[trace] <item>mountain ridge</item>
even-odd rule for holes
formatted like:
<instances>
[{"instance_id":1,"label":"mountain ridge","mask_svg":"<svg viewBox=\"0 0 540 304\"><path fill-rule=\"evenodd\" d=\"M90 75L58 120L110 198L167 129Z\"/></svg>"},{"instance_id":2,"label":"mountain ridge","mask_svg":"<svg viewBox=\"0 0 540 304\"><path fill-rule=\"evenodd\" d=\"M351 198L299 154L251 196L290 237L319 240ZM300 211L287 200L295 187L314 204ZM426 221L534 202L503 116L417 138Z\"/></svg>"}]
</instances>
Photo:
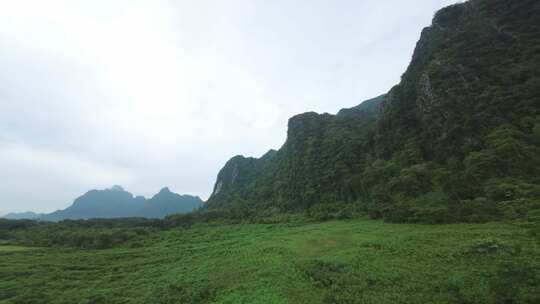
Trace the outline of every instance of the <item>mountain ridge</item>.
<instances>
[{"instance_id":1,"label":"mountain ridge","mask_svg":"<svg viewBox=\"0 0 540 304\"><path fill-rule=\"evenodd\" d=\"M28 212L11 212L4 215L0 216L0 218L11 219L15 220L24 219L37 219L44 214L38 213L37 213L30 211L26 211Z\"/></svg>"},{"instance_id":2,"label":"mountain ridge","mask_svg":"<svg viewBox=\"0 0 540 304\"><path fill-rule=\"evenodd\" d=\"M296 115L290 118L288 122L287 140L279 150L271 150L259 159L250 157L236 156L229 160L219 174L212 194L206 203L206 207L218 207L222 205L223 193L216 193L216 189L221 189L223 184L229 186L236 184L239 189L233 190L232 199L246 200L242 196L249 188L255 186L250 182L255 178L272 179L274 175L283 175L294 176L295 172L284 172L279 169L288 159L287 155L296 151L298 147L304 146L309 139L322 137L326 127L338 132L346 125L356 121L361 126L374 119L376 110L386 95L381 96L368 100L354 107L340 110L336 115L325 113L308 112ZM360 134L351 134L351 132L343 132L343 142L350 136L357 136ZM308 144L317 145L316 141ZM316 170L316 168L308 168L308 170ZM231 200L230 196L224 200ZM266 189L267 193L272 189ZM298 161L302 161L300 156Z\"/></svg>"},{"instance_id":3,"label":"mountain ridge","mask_svg":"<svg viewBox=\"0 0 540 304\"><path fill-rule=\"evenodd\" d=\"M31 219L47 221L58 221L66 219L112 218L138 217L155 218L162 218L170 214L190 212L200 207L203 202L199 197L188 195L181 195L171 192L169 188L165 187L161 189L158 193L148 200L142 196L135 196L121 187L116 185L110 188L101 190L90 190L75 199L71 205L64 209L55 211L47 214L37 214L32 212L16 213L10 213L3 218L16 219Z\"/></svg>"},{"instance_id":4,"label":"mountain ridge","mask_svg":"<svg viewBox=\"0 0 540 304\"><path fill-rule=\"evenodd\" d=\"M235 209L239 206L249 210L254 216L282 212L304 212L328 214L344 209L367 213L372 217L399 222L417 222L487 221L493 219L518 217L540 208L540 77L540 1L471 0L444 8L436 13L430 26L423 30L409 65L400 82L384 95L333 115L310 112L297 115L289 119L286 143L268 160L238 157L230 159L218 175L213 192L205 206L210 209Z\"/></svg>"}]
</instances>

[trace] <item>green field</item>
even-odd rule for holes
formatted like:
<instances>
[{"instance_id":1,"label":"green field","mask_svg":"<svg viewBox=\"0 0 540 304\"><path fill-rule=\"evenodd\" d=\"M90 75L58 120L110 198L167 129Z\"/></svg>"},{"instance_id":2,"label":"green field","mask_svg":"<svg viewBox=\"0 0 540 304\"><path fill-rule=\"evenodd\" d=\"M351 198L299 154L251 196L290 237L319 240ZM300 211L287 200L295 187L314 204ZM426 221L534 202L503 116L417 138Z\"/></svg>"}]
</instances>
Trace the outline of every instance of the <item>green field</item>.
<instances>
[{"instance_id":1,"label":"green field","mask_svg":"<svg viewBox=\"0 0 540 304\"><path fill-rule=\"evenodd\" d=\"M433 225L389 224L371 220L352 220L327 223L267 225L258 224L242 225L204 225L154 233L145 238L112 249L94 250L51 248L36 250L12 250L18 247L0 247L0 303L293 303L538 303L540 292L538 285L540 273L538 239L526 229L514 223Z\"/></svg>"},{"instance_id":2,"label":"green field","mask_svg":"<svg viewBox=\"0 0 540 304\"><path fill-rule=\"evenodd\" d=\"M5 252L9 252L22 251L30 250L34 249L34 248L22 246L4 245L0 245L0 254Z\"/></svg>"}]
</instances>

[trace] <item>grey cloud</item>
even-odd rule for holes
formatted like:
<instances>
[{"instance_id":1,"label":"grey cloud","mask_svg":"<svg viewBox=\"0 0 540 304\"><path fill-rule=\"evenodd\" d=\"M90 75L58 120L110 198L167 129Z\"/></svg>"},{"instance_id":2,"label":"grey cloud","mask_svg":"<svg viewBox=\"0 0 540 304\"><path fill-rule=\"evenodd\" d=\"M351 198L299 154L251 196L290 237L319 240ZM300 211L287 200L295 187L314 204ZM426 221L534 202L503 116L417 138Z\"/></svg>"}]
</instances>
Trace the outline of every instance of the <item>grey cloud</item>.
<instances>
[{"instance_id":1,"label":"grey cloud","mask_svg":"<svg viewBox=\"0 0 540 304\"><path fill-rule=\"evenodd\" d=\"M279 148L285 139L287 118L303 111L334 112L382 93L396 83L406 67L423 26L427 26L436 10L455 1L451 0L315 1L264 1L260 0L218 1L41 1L3 1L0 5L0 180L8 182L0 183L0 212L33 210L43 212L65 207L78 195L89 189L121 184L133 193L149 196L165 185L177 192L208 196L218 171L228 158L237 154L259 156L271 148Z\"/></svg>"}]
</instances>

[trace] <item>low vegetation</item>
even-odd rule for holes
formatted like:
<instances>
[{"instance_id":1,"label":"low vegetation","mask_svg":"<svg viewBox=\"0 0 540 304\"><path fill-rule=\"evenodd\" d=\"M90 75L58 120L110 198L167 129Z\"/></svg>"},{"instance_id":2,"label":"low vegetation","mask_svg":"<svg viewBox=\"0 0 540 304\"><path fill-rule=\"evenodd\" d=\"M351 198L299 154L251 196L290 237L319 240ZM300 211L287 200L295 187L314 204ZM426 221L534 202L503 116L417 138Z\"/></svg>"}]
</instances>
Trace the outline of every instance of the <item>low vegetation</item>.
<instances>
[{"instance_id":1,"label":"low vegetation","mask_svg":"<svg viewBox=\"0 0 540 304\"><path fill-rule=\"evenodd\" d=\"M276 224L227 224L222 222L196 223L188 227L160 228L149 226L150 221L106 221L100 224L81 221L57 224L55 234L61 231L94 234L101 229L114 235L117 229L142 229L151 231L109 244L108 249L94 249L101 246L74 247L53 245L33 250L0 250L0 303L308 303L538 303L540 299L540 240L525 222L447 225L391 224L365 219L354 219L319 223L295 222ZM18 236L24 231L35 232L41 224L19 229ZM112 223L117 227L104 228Z\"/></svg>"}]
</instances>

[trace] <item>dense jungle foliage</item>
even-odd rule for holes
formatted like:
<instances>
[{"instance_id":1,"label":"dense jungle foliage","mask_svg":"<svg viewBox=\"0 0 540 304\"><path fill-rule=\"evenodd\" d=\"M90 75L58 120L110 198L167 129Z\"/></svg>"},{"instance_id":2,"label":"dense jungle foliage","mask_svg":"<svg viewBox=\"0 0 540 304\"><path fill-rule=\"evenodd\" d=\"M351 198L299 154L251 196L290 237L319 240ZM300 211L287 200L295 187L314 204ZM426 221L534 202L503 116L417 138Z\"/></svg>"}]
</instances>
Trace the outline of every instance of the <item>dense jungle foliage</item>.
<instances>
[{"instance_id":1,"label":"dense jungle foliage","mask_svg":"<svg viewBox=\"0 0 540 304\"><path fill-rule=\"evenodd\" d=\"M391 222L482 222L497 219L540 218L540 2L536 0L509 1L505 0L472 0L445 8L436 13L432 25L423 31L408 69L402 77L402 81L385 95L363 103L357 107L340 111L338 115L307 113L290 118L287 141L279 151L271 151L260 159L237 157L231 159L219 173L213 193L207 204L208 208L243 209L245 213L266 215L285 212L306 212L323 216L329 212L345 214L359 212Z\"/></svg>"}]
</instances>

